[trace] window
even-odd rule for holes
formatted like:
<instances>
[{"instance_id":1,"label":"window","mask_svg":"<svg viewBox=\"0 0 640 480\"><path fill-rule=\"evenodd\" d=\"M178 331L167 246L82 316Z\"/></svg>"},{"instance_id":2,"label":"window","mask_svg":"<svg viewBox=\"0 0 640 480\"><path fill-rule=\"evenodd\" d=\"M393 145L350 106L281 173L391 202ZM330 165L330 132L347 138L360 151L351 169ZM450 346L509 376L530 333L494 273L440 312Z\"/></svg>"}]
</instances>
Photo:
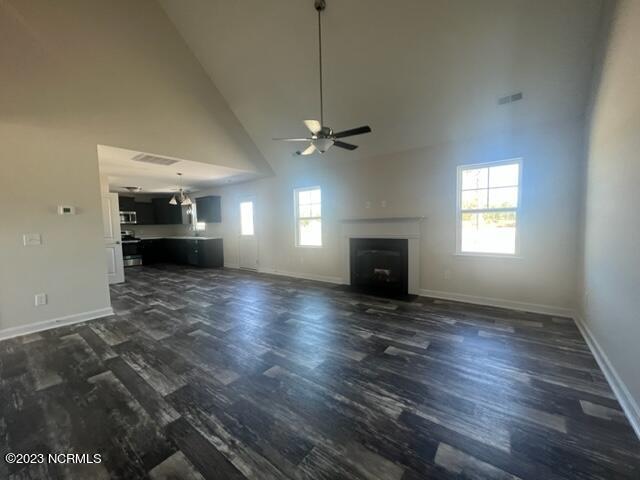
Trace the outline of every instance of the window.
<instances>
[{"instance_id":1,"label":"window","mask_svg":"<svg viewBox=\"0 0 640 480\"><path fill-rule=\"evenodd\" d=\"M322 247L322 241L321 199L321 189L317 187L298 189L294 190L294 196L296 223L296 245L303 247Z\"/></svg>"},{"instance_id":2,"label":"window","mask_svg":"<svg viewBox=\"0 0 640 480\"><path fill-rule=\"evenodd\" d=\"M518 159L488 164L458 166L458 253L513 255L517 254L517 223L519 203L519 191L522 162Z\"/></svg>"},{"instance_id":3,"label":"window","mask_svg":"<svg viewBox=\"0 0 640 480\"><path fill-rule=\"evenodd\" d=\"M190 206L188 207L187 212L189 216L189 222L193 231L206 231L206 223L198 221L198 216L196 203L195 202Z\"/></svg>"},{"instance_id":4,"label":"window","mask_svg":"<svg viewBox=\"0 0 640 480\"><path fill-rule=\"evenodd\" d=\"M253 201L245 201L240 203L241 235L246 236L250 236L254 235Z\"/></svg>"}]
</instances>

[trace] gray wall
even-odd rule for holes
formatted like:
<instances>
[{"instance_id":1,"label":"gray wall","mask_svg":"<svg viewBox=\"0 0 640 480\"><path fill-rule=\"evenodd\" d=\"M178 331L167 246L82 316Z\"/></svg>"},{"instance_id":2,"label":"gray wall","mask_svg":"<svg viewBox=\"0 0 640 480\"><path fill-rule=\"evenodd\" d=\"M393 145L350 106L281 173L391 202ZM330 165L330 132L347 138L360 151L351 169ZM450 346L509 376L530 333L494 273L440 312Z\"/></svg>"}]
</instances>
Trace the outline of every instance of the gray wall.
<instances>
[{"instance_id":1,"label":"gray wall","mask_svg":"<svg viewBox=\"0 0 640 480\"><path fill-rule=\"evenodd\" d=\"M640 2L632 0L621 1L613 17L609 42L604 57L599 81L596 88L591 118L587 158L583 280L581 311L586 325L628 391L629 408L636 421L640 425L640 278L640 216L635 208L640 202Z\"/></svg>"}]
</instances>

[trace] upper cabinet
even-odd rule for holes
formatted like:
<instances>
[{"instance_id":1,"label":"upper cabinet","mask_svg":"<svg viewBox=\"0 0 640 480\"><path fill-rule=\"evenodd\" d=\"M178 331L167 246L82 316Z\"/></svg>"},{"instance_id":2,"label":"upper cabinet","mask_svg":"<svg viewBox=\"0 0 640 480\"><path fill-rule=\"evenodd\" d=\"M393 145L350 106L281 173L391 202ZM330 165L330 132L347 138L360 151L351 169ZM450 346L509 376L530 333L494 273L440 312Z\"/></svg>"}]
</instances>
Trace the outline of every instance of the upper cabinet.
<instances>
[{"instance_id":1,"label":"upper cabinet","mask_svg":"<svg viewBox=\"0 0 640 480\"><path fill-rule=\"evenodd\" d=\"M135 202L135 209L137 216L137 224L148 225L156 224L154 208L152 202Z\"/></svg>"},{"instance_id":2,"label":"upper cabinet","mask_svg":"<svg viewBox=\"0 0 640 480\"><path fill-rule=\"evenodd\" d=\"M207 196L196 198L196 204L197 220L198 222L213 223L221 223L221 196Z\"/></svg>"},{"instance_id":3,"label":"upper cabinet","mask_svg":"<svg viewBox=\"0 0 640 480\"><path fill-rule=\"evenodd\" d=\"M152 201L155 220L155 224L182 224L182 210L180 205L173 205L169 204L170 198L154 198Z\"/></svg>"},{"instance_id":4,"label":"upper cabinet","mask_svg":"<svg viewBox=\"0 0 640 480\"><path fill-rule=\"evenodd\" d=\"M190 224L191 220L186 208L179 205L173 205L169 204L171 196L163 197L157 197L150 200L146 197L143 202L139 199L134 201L134 197L122 196L119 196L120 207L120 211L136 212L136 223L140 225L145 225ZM206 218L212 218L215 220L200 220L207 222L220 222L220 201L219 197L205 197L208 198L217 198L217 207L212 208L207 205L211 202L206 202L202 209ZM200 203L197 203L198 215L200 218ZM211 210L215 213L206 214L207 210Z\"/></svg>"},{"instance_id":5,"label":"upper cabinet","mask_svg":"<svg viewBox=\"0 0 640 480\"><path fill-rule=\"evenodd\" d=\"M136 211L135 206L135 202L134 197L131 197L119 195L118 200L119 198L119 210L123 212L131 212Z\"/></svg>"}]
</instances>

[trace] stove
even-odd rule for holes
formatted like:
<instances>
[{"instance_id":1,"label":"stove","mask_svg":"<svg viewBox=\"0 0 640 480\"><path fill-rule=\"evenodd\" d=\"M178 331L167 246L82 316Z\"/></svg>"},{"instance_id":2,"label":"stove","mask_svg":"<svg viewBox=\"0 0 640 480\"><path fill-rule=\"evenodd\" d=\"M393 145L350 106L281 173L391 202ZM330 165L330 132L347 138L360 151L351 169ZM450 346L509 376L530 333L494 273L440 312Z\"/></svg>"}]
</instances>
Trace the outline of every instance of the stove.
<instances>
[{"instance_id":1,"label":"stove","mask_svg":"<svg viewBox=\"0 0 640 480\"><path fill-rule=\"evenodd\" d=\"M141 239L135 237L135 232L132 230L123 230L121 233L121 240L122 246L124 267L138 266L143 265L143 260L141 248Z\"/></svg>"}]
</instances>

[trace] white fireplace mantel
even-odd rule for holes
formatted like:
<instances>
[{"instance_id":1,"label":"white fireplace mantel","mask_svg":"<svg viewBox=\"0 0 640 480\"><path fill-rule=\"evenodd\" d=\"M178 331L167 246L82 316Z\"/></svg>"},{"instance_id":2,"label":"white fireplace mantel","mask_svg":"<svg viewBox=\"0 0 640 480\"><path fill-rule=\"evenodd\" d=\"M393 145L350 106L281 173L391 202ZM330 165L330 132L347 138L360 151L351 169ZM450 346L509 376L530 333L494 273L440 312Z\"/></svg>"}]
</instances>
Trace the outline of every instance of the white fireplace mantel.
<instances>
[{"instance_id":1,"label":"white fireplace mantel","mask_svg":"<svg viewBox=\"0 0 640 480\"><path fill-rule=\"evenodd\" d=\"M385 238L408 239L408 290L410 294L418 294L420 289L420 260L421 228L423 217L381 217L379 218L368 218L346 219L342 220L342 233L343 237L342 248L342 279L345 284L350 284L350 263L349 259L351 238Z\"/></svg>"},{"instance_id":2,"label":"white fireplace mantel","mask_svg":"<svg viewBox=\"0 0 640 480\"><path fill-rule=\"evenodd\" d=\"M367 217L345 218L340 221L346 223L351 223L374 222L400 222L423 221L426 217L419 216L415 216L399 217L393 216L395 217Z\"/></svg>"}]
</instances>

